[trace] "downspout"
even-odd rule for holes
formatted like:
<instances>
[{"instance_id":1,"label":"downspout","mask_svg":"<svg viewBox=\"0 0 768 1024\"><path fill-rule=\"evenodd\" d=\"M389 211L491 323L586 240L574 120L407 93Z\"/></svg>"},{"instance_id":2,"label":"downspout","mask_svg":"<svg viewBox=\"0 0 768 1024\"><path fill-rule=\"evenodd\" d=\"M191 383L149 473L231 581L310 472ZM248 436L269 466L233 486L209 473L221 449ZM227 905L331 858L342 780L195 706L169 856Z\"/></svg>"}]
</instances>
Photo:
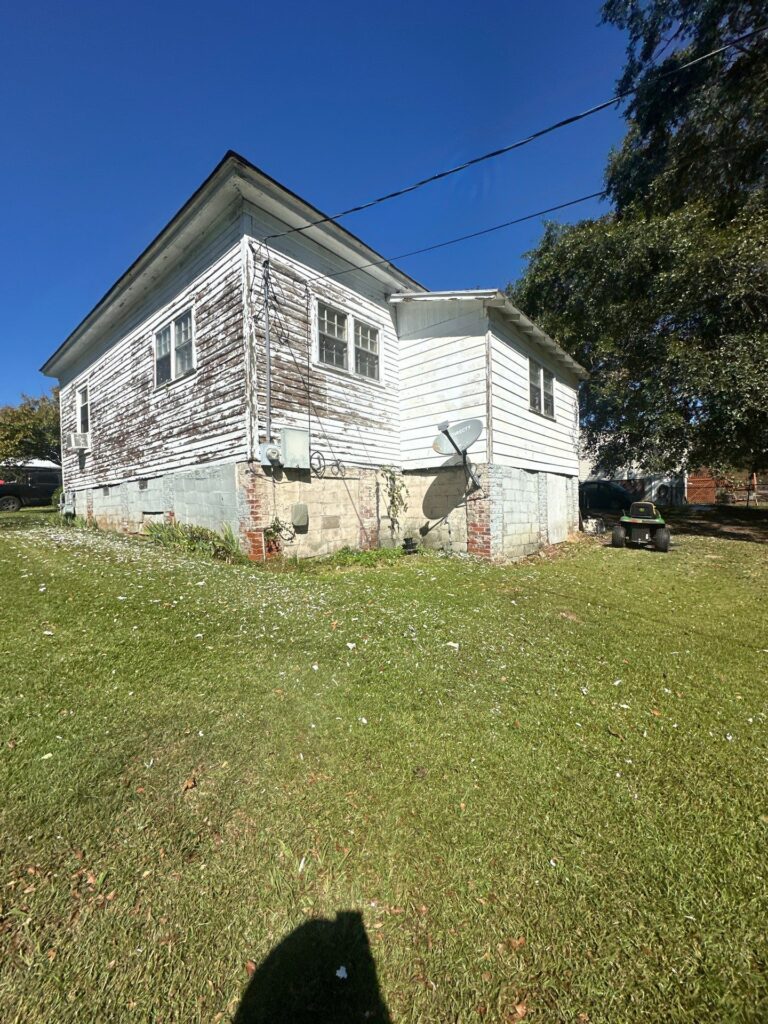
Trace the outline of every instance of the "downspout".
<instances>
[{"instance_id":1,"label":"downspout","mask_svg":"<svg viewBox=\"0 0 768 1024\"><path fill-rule=\"evenodd\" d=\"M263 281L264 293L265 327L266 370L265 393L265 441L268 445L272 440L271 415L271 352L270 329L270 266L268 257L263 264L264 274Z\"/></svg>"}]
</instances>

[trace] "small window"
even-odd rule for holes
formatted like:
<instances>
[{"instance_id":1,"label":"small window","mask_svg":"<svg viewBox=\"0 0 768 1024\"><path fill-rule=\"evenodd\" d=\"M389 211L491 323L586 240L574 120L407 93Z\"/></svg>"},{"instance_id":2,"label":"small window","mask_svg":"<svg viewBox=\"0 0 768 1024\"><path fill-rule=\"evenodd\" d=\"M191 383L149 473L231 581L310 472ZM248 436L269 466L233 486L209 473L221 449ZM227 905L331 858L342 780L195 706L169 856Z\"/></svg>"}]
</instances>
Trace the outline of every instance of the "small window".
<instances>
[{"instance_id":1,"label":"small window","mask_svg":"<svg viewBox=\"0 0 768 1024\"><path fill-rule=\"evenodd\" d=\"M355 321L355 372L372 380L379 380L379 353L378 330L366 324Z\"/></svg>"},{"instance_id":2,"label":"small window","mask_svg":"<svg viewBox=\"0 0 768 1024\"><path fill-rule=\"evenodd\" d=\"M541 412L542 408L541 377L541 367L531 359L529 365L530 403L530 408L537 412Z\"/></svg>"},{"instance_id":3,"label":"small window","mask_svg":"<svg viewBox=\"0 0 768 1024\"><path fill-rule=\"evenodd\" d=\"M156 332L155 337L155 379L158 386L187 375L194 370L194 345L192 309L186 311Z\"/></svg>"},{"instance_id":4,"label":"small window","mask_svg":"<svg viewBox=\"0 0 768 1024\"><path fill-rule=\"evenodd\" d=\"M529 376L530 406L531 410L537 412L554 419L554 375L549 371L533 360L529 360Z\"/></svg>"},{"instance_id":5,"label":"small window","mask_svg":"<svg viewBox=\"0 0 768 1024\"><path fill-rule=\"evenodd\" d=\"M550 417L554 418L554 374L543 368L543 388L544 414Z\"/></svg>"},{"instance_id":6,"label":"small window","mask_svg":"<svg viewBox=\"0 0 768 1024\"><path fill-rule=\"evenodd\" d=\"M324 304L319 302L318 307L319 346L318 354L320 362L343 369L347 370L347 315Z\"/></svg>"},{"instance_id":7,"label":"small window","mask_svg":"<svg viewBox=\"0 0 768 1024\"><path fill-rule=\"evenodd\" d=\"M77 416L78 432L83 433L88 433L90 424L89 409L89 399L88 386L86 385L77 390Z\"/></svg>"},{"instance_id":8,"label":"small window","mask_svg":"<svg viewBox=\"0 0 768 1024\"><path fill-rule=\"evenodd\" d=\"M178 377L190 372L193 368L192 313L189 309L174 321L175 337L174 343L175 347L175 376Z\"/></svg>"},{"instance_id":9,"label":"small window","mask_svg":"<svg viewBox=\"0 0 768 1024\"><path fill-rule=\"evenodd\" d=\"M171 325L168 325L156 334L156 384L160 385L170 380L172 375L171 370Z\"/></svg>"}]
</instances>

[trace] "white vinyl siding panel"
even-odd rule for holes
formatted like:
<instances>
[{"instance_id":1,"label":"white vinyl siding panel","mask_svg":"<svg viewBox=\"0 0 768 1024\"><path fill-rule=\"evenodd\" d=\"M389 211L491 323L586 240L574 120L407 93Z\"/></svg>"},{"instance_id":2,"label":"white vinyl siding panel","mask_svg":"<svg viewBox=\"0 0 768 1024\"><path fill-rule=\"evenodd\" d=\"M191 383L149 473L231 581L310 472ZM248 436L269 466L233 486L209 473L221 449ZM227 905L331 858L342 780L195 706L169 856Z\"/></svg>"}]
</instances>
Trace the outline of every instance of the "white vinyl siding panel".
<instances>
[{"instance_id":1,"label":"white vinyl siding panel","mask_svg":"<svg viewBox=\"0 0 768 1024\"><path fill-rule=\"evenodd\" d=\"M453 422L469 418L480 418L485 426L481 438L471 447L470 456L473 462L480 463L487 461L486 429L487 398L486 319L480 302L450 300L423 302L416 300L397 304L398 329L400 336L400 431L402 464L404 469L433 468L456 461L431 450L438 423L445 420Z\"/></svg>"},{"instance_id":2,"label":"white vinyl siding panel","mask_svg":"<svg viewBox=\"0 0 768 1024\"><path fill-rule=\"evenodd\" d=\"M513 328L502 322L500 317L493 315L491 319L491 403L493 423L493 461L498 464L567 475L578 476L578 404L576 380L527 341L517 335ZM554 419L531 409L530 359L553 374Z\"/></svg>"}]
</instances>

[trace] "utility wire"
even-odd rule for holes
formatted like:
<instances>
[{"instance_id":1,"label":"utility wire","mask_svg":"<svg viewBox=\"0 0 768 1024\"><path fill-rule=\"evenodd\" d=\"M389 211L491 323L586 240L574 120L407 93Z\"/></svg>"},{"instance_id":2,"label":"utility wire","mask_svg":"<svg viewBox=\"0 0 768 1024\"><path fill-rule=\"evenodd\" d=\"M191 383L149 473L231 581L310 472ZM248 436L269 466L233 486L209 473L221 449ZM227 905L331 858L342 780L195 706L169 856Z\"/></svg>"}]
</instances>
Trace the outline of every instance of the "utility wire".
<instances>
[{"instance_id":1,"label":"utility wire","mask_svg":"<svg viewBox=\"0 0 768 1024\"><path fill-rule=\"evenodd\" d=\"M408 257L429 252L464 241L489 234L587 201L592 199L604 197L608 194L607 190L603 190L581 197L483 229L388 258L384 258L361 265L352 265L347 269L327 274L318 275L307 278L308 284L320 280L334 278L354 272L381 265L390 264Z\"/></svg>"},{"instance_id":2,"label":"utility wire","mask_svg":"<svg viewBox=\"0 0 768 1024\"><path fill-rule=\"evenodd\" d=\"M264 237L266 242L292 234L360 212L387 201L405 195L429 184L443 179L486 161L496 158L526 145L548 134L584 119L617 103L638 91L638 86L615 94L609 99L583 111L556 122L508 145L470 159L452 168L438 172L404 187L359 205L351 207L334 215L324 216L300 226ZM657 81L673 76L714 57L768 30L767 24L729 42L718 48L691 60L658 76Z\"/></svg>"}]
</instances>

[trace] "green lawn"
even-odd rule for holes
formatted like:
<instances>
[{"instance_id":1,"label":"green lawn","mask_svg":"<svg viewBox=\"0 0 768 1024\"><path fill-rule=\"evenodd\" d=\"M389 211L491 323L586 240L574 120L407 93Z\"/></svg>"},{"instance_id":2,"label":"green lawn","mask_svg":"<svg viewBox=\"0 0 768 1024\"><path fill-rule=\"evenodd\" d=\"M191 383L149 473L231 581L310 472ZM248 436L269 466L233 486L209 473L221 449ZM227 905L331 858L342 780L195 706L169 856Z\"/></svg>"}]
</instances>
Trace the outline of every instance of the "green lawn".
<instances>
[{"instance_id":1,"label":"green lawn","mask_svg":"<svg viewBox=\"0 0 768 1024\"><path fill-rule=\"evenodd\" d=\"M566 546L555 557L499 567L426 556L363 565L322 562L295 573L216 564L125 539L58 525L55 514L27 512L0 517L1 819L0 1019L4 1022L228 1022L248 985L248 972L296 927L349 910L362 914L384 1001L394 1022L755 1022L768 1020L766 952L768 544L683 535L669 554L611 549L600 538ZM384 1018L342 1015L352 992L373 979L344 951L348 979L331 978L339 1020ZM292 963L298 983L315 969Z\"/></svg>"}]
</instances>

